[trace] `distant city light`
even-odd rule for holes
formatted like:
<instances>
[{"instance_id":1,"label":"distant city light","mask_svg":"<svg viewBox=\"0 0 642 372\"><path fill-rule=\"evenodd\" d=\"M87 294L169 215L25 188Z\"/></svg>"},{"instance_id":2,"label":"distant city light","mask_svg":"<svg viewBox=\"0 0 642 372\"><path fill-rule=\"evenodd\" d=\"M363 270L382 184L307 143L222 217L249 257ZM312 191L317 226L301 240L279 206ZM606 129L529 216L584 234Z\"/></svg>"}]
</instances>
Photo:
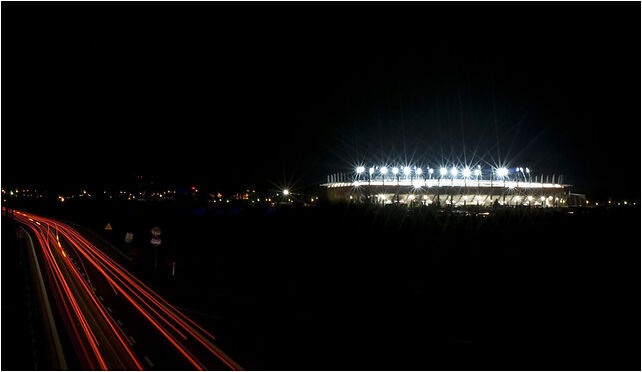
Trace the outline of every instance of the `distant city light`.
<instances>
[{"instance_id":1,"label":"distant city light","mask_svg":"<svg viewBox=\"0 0 642 372\"><path fill-rule=\"evenodd\" d=\"M497 176L501 178L502 178L508 175L509 172L507 168L501 167L503 168L498 168L496 171Z\"/></svg>"},{"instance_id":2,"label":"distant city light","mask_svg":"<svg viewBox=\"0 0 642 372\"><path fill-rule=\"evenodd\" d=\"M480 176L481 174L481 170L479 169L475 169L474 171L474 175L476 176Z\"/></svg>"},{"instance_id":3,"label":"distant city light","mask_svg":"<svg viewBox=\"0 0 642 372\"><path fill-rule=\"evenodd\" d=\"M441 176L445 176L449 173L448 172L447 168L442 167L441 169L440 167L440 172Z\"/></svg>"},{"instance_id":4,"label":"distant city light","mask_svg":"<svg viewBox=\"0 0 642 372\"><path fill-rule=\"evenodd\" d=\"M375 169L376 168L373 167L369 168L369 174L373 175L372 174L374 173Z\"/></svg>"},{"instance_id":5,"label":"distant city light","mask_svg":"<svg viewBox=\"0 0 642 372\"><path fill-rule=\"evenodd\" d=\"M452 167L450 172L453 177L457 176L458 172L457 168L456 167Z\"/></svg>"},{"instance_id":6,"label":"distant city light","mask_svg":"<svg viewBox=\"0 0 642 372\"><path fill-rule=\"evenodd\" d=\"M361 166L358 166L356 170L357 173L360 174L364 172L365 171L365 167Z\"/></svg>"},{"instance_id":7,"label":"distant city light","mask_svg":"<svg viewBox=\"0 0 642 372\"><path fill-rule=\"evenodd\" d=\"M399 170L397 167L393 167L392 169L392 173L394 174L398 174Z\"/></svg>"},{"instance_id":8,"label":"distant city light","mask_svg":"<svg viewBox=\"0 0 642 372\"><path fill-rule=\"evenodd\" d=\"M418 174L422 174L422 169L420 168L416 168L415 173Z\"/></svg>"},{"instance_id":9,"label":"distant city light","mask_svg":"<svg viewBox=\"0 0 642 372\"><path fill-rule=\"evenodd\" d=\"M429 174L433 174L434 172L435 171L431 168L429 168L428 171Z\"/></svg>"},{"instance_id":10,"label":"distant city light","mask_svg":"<svg viewBox=\"0 0 642 372\"><path fill-rule=\"evenodd\" d=\"M471 175L471 170L467 167L462 170L462 175L467 178L469 178Z\"/></svg>"},{"instance_id":11,"label":"distant city light","mask_svg":"<svg viewBox=\"0 0 642 372\"><path fill-rule=\"evenodd\" d=\"M283 192L284 195L289 195L289 190L288 189L284 189Z\"/></svg>"},{"instance_id":12,"label":"distant city light","mask_svg":"<svg viewBox=\"0 0 642 372\"><path fill-rule=\"evenodd\" d=\"M380 168L380 173L382 174L386 174L388 171L387 167L384 166Z\"/></svg>"},{"instance_id":13,"label":"distant city light","mask_svg":"<svg viewBox=\"0 0 642 372\"><path fill-rule=\"evenodd\" d=\"M405 167L403 168L403 172L405 175L409 175L411 172L411 171L410 167Z\"/></svg>"}]
</instances>

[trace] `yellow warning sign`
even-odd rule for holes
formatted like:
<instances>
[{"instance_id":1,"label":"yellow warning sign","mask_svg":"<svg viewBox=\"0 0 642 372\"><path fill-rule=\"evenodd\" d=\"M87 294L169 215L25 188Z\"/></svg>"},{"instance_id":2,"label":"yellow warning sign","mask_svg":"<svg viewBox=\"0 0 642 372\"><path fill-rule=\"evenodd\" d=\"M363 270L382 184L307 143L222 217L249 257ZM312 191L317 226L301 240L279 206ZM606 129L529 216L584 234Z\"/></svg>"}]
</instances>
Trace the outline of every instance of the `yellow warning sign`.
<instances>
[{"instance_id":1,"label":"yellow warning sign","mask_svg":"<svg viewBox=\"0 0 642 372\"><path fill-rule=\"evenodd\" d=\"M108 223L105 228L106 231L112 231L112 227L110 223Z\"/></svg>"}]
</instances>

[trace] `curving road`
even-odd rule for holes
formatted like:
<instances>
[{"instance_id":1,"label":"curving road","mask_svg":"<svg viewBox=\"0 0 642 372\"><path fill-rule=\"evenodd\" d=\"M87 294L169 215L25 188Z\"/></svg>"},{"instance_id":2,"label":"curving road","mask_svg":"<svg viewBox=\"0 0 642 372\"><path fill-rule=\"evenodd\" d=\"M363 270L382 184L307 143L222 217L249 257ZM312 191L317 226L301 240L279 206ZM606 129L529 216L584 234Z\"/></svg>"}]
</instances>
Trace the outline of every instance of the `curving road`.
<instances>
[{"instance_id":1,"label":"curving road","mask_svg":"<svg viewBox=\"0 0 642 372\"><path fill-rule=\"evenodd\" d=\"M47 285L52 308L56 309L83 369L124 370L159 369L166 370L214 370L227 369L238 370L242 368L215 346L215 337L166 301L68 225L59 221L15 210L14 219L21 223L30 236L36 251L42 276Z\"/></svg>"}]
</instances>

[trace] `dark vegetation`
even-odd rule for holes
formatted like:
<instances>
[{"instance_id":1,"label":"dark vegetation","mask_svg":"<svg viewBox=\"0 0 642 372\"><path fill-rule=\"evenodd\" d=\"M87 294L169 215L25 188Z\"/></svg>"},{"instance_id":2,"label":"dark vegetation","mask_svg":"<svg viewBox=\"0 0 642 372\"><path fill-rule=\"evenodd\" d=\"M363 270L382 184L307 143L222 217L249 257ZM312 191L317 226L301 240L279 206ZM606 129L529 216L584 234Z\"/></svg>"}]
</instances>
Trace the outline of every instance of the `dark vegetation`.
<instances>
[{"instance_id":1,"label":"dark vegetation","mask_svg":"<svg viewBox=\"0 0 642 372\"><path fill-rule=\"evenodd\" d=\"M201 323L212 329L220 347L247 369L310 370L450 370L519 369L640 370L640 208L503 209L459 211L351 206L253 208L232 204L202 206L186 203L103 203L86 201L46 207L26 206L25 210L65 219L87 227L135 259L125 264L154 288ZM162 228L158 270L153 268L154 254L149 242L153 225ZM124 234L134 232L134 242L124 244ZM171 276L171 263L176 261L176 277ZM103 230L108 221L114 231Z\"/></svg>"}]
</instances>

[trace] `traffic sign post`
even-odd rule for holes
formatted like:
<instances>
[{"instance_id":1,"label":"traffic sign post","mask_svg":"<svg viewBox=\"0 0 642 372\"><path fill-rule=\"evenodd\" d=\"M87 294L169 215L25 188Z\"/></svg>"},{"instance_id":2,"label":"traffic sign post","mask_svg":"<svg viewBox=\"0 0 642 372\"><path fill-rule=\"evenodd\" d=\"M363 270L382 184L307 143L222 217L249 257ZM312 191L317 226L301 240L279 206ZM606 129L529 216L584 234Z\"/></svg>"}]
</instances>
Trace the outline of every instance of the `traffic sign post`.
<instances>
[{"instance_id":1,"label":"traffic sign post","mask_svg":"<svg viewBox=\"0 0 642 372\"><path fill-rule=\"evenodd\" d=\"M133 240L133 236L135 235L131 232L127 232L125 236L125 243L131 243Z\"/></svg>"},{"instance_id":2,"label":"traffic sign post","mask_svg":"<svg viewBox=\"0 0 642 372\"><path fill-rule=\"evenodd\" d=\"M158 264L158 247L161 243L161 239L157 237L153 237L150 242L154 247L154 268L157 268Z\"/></svg>"}]
</instances>

